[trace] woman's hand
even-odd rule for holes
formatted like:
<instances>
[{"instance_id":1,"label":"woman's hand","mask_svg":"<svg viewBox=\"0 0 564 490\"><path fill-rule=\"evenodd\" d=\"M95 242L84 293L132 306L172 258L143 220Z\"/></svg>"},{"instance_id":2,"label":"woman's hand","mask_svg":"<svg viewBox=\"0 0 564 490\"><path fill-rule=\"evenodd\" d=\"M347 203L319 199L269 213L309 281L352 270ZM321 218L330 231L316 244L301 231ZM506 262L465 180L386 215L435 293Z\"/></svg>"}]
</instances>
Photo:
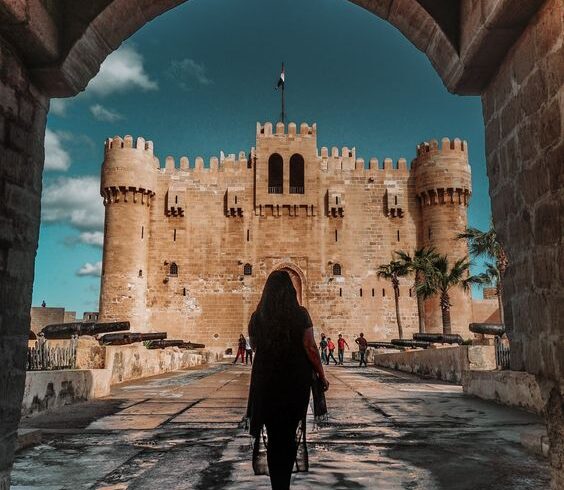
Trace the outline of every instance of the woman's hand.
<instances>
[{"instance_id":1,"label":"woman's hand","mask_svg":"<svg viewBox=\"0 0 564 490\"><path fill-rule=\"evenodd\" d=\"M323 386L323 390L326 391L329 389L329 382L325 376L325 375L321 376L320 375L320 380Z\"/></svg>"}]
</instances>

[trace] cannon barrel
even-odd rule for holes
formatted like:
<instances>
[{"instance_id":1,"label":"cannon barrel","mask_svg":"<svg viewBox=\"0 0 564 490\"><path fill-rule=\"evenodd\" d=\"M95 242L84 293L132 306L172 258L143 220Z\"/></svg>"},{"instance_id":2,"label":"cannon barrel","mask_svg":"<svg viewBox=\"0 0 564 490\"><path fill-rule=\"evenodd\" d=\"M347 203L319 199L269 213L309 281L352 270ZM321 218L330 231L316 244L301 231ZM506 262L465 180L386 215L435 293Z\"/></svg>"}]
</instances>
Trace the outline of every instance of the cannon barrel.
<instances>
[{"instance_id":1,"label":"cannon barrel","mask_svg":"<svg viewBox=\"0 0 564 490\"><path fill-rule=\"evenodd\" d=\"M393 344L399 346L415 348L427 348L431 346L430 342L414 340L398 339L392 339L391 342Z\"/></svg>"},{"instance_id":2,"label":"cannon barrel","mask_svg":"<svg viewBox=\"0 0 564 490\"><path fill-rule=\"evenodd\" d=\"M463 338L458 334L427 333L415 333L412 340L421 341L436 343L461 344L464 342Z\"/></svg>"},{"instance_id":3,"label":"cannon barrel","mask_svg":"<svg viewBox=\"0 0 564 490\"><path fill-rule=\"evenodd\" d=\"M160 349L168 347L182 347L182 346L185 342L182 340L155 340L150 342L148 346L149 349Z\"/></svg>"},{"instance_id":4,"label":"cannon barrel","mask_svg":"<svg viewBox=\"0 0 564 490\"><path fill-rule=\"evenodd\" d=\"M111 333L103 335L99 339L100 342L105 345L126 345L139 342L158 340L166 339L168 333L164 332L147 333L127 332L120 333Z\"/></svg>"},{"instance_id":5,"label":"cannon barrel","mask_svg":"<svg viewBox=\"0 0 564 490\"><path fill-rule=\"evenodd\" d=\"M84 322L73 322L58 324L53 324L45 326L40 332L44 335L46 339L69 339L74 335L94 335L109 332L116 332L128 330L130 329L130 322L126 321L121 322L110 322L106 323Z\"/></svg>"},{"instance_id":6,"label":"cannon barrel","mask_svg":"<svg viewBox=\"0 0 564 490\"><path fill-rule=\"evenodd\" d=\"M400 349L400 346L392 344L391 342L386 342L382 341L382 342L375 341L373 342L367 342L368 347L377 348L379 348Z\"/></svg>"},{"instance_id":7,"label":"cannon barrel","mask_svg":"<svg viewBox=\"0 0 564 490\"><path fill-rule=\"evenodd\" d=\"M205 344L194 343L190 342L184 342L180 347L185 349L192 350L197 349L201 349L205 348Z\"/></svg>"},{"instance_id":8,"label":"cannon barrel","mask_svg":"<svg viewBox=\"0 0 564 490\"><path fill-rule=\"evenodd\" d=\"M469 330L474 333L480 334L495 335L500 336L505 333L505 327L503 324L483 323L470 323Z\"/></svg>"}]
</instances>

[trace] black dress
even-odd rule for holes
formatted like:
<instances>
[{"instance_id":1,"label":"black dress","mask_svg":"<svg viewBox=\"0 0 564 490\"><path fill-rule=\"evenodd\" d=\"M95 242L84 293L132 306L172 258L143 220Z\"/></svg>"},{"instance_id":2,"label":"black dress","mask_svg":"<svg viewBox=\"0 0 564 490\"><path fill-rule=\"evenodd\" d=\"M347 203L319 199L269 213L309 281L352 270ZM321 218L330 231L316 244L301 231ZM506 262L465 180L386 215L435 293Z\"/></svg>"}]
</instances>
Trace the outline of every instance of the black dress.
<instances>
[{"instance_id":1,"label":"black dress","mask_svg":"<svg viewBox=\"0 0 564 490\"><path fill-rule=\"evenodd\" d=\"M305 444L305 419L309 401L313 370L306 353L303 343L305 329L312 327L311 319L306 309L301 307L297 320L288 325L289 339L271 342L261 342L261 338L268 334L269 324L263 324L256 313L252 315L249 325L249 334L255 343L256 351L252 371L247 412L250 422L250 433L255 439L255 448L253 456L253 466L256 474L266 474L265 461L259 461L261 454L260 445L266 441L264 432L268 432L268 444L272 445L279 441L281 446L278 450L283 452L279 457L292 463L292 467L298 471L307 471L307 450ZM269 446L269 465L272 475L271 446Z\"/></svg>"}]
</instances>

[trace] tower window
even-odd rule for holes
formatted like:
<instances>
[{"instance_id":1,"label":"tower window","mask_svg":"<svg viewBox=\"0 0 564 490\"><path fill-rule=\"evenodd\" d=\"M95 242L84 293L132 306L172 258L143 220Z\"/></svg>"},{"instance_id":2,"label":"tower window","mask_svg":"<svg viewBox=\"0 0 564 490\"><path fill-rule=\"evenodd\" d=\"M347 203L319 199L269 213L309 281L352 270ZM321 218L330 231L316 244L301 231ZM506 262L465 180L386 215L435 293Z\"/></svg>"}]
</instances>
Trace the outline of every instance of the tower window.
<instances>
[{"instance_id":1,"label":"tower window","mask_svg":"<svg viewBox=\"0 0 564 490\"><path fill-rule=\"evenodd\" d=\"M237 204L237 196L235 196L234 199L234 203Z\"/></svg>"},{"instance_id":2,"label":"tower window","mask_svg":"<svg viewBox=\"0 0 564 490\"><path fill-rule=\"evenodd\" d=\"M360 288L360 297L364 296L363 295L363 290L364 289Z\"/></svg>"},{"instance_id":3,"label":"tower window","mask_svg":"<svg viewBox=\"0 0 564 490\"><path fill-rule=\"evenodd\" d=\"M339 197L337 196L335 197L336 205L340 204L339 203Z\"/></svg>"},{"instance_id":4,"label":"tower window","mask_svg":"<svg viewBox=\"0 0 564 490\"><path fill-rule=\"evenodd\" d=\"M243 271L244 275L248 276L252 275L252 265L248 263L245 263Z\"/></svg>"},{"instance_id":5,"label":"tower window","mask_svg":"<svg viewBox=\"0 0 564 490\"><path fill-rule=\"evenodd\" d=\"M183 291L183 296L186 296L186 289L184 286Z\"/></svg>"},{"instance_id":6,"label":"tower window","mask_svg":"<svg viewBox=\"0 0 564 490\"><path fill-rule=\"evenodd\" d=\"M397 240L399 243L400 239L400 232L401 231L397 230Z\"/></svg>"},{"instance_id":7,"label":"tower window","mask_svg":"<svg viewBox=\"0 0 564 490\"><path fill-rule=\"evenodd\" d=\"M144 226L142 226L141 229L141 239L145 238L144 237Z\"/></svg>"},{"instance_id":8,"label":"tower window","mask_svg":"<svg viewBox=\"0 0 564 490\"><path fill-rule=\"evenodd\" d=\"M250 230L247 230L247 234L246 238L247 242L250 241Z\"/></svg>"},{"instance_id":9,"label":"tower window","mask_svg":"<svg viewBox=\"0 0 564 490\"><path fill-rule=\"evenodd\" d=\"M409 297L412 297L412 290L410 287L409 292Z\"/></svg>"},{"instance_id":10,"label":"tower window","mask_svg":"<svg viewBox=\"0 0 564 490\"><path fill-rule=\"evenodd\" d=\"M177 276L178 274L178 267L176 263L174 262L172 262L170 266L169 275L172 276Z\"/></svg>"},{"instance_id":11,"label":"tower window","mask_svg":"<svg viewBox=\"0 0 564 490\"><path fill-rule=\"evenodd\" d=\"M375 290L373 287L371 293L372 293L372 297L376 296L375 295Z\"/></svg>"},{"instance_id":12,"label":"tower window","mask_svg":"<svg viewBox=\"0 0 564 490\"><path fill-rule=\"evenodd\" d=\"M304 158L299 154L294 154L290 159L290 193L297 194L304 194L305 186L305 180L304 175L305 171Z\"/></svg>"},{"instance_id":13,"label":"tower window","mask_svg":"<svg viewBox=\"0 0 564 490\"><path fill-rule=\"evenodd\" d=\"M336 276L341 276L342 274L342 269L340 264L337 263L333 265L333 275Z\"/></svg>"},{"instance_id":14,"label":"tower window","mask_svg":"<svg viewBox=\"0 0 564 490\"><path fill-rule=\"evenodd\" d=\"M398 200L397 196L394 196L394 202L396 206L398 204Z\"/></svg>"},{"instance_id":15,"label":"tower window","mask_svg":"<svg viewBox=\"0 0 564 490\"><path fill-rule=\"evenodd\" d=\"M338 231L336 228L335 233L335 242L339 241L338 240Z\"/></svg>"},{"instance_id":16,"label":"tower window","mask_svg":"<svg viewBox=\"0 0 564 490\"><path fill-rule=\"evenodd\" d=\"M177 233L176 229L174 229L173 234L173 241L176 241L176 237Z\"/></svg>"},{"instance_id":17,"label":"tower window","mask_svg":"<svg viewBox=\"0 0 564 490\"><path fill-rule=\"evenodd\" d=\"M283 194L283 160L281 154L275 153L270 156L268 163L268 193L273 194Z\"/></svg>"},{"instance_id":18,"label":"tower window","mask_svg":"<svg viewBox=\"0 0 564 490\"><path fill-rule=\"evenodd\" d=\"M138 277L142 277L143 275L143 273L141 269L139 269L138 273Z\"/></svg>"},{"instance_id":19,"label":"tower window","mask_svg":"<svg viewBox=\"0 0 564 490\"><path fill-rule=\"evenodd\" d=\"M385 297L386 296L385 291L385 289L382 289L382 296Z\"/></svg>"},{"instance_id":20,"label":"tower window","mask_svg":"<svg viewBox=\"0 0 564 490\"><path fill-rule=\"evenodd\" d=\"M342 297L342 288L339 288L339 296Z\"/></svg>"},{"instance_id":21,"label":"tower window","mask_svg":"<svg viewBox=\"0 0 564 490\"><path fill-rule=\"evenodd\" d=\"M178 204L178 196L175 196L175 204Z\"/></svg>"}]
</instances>

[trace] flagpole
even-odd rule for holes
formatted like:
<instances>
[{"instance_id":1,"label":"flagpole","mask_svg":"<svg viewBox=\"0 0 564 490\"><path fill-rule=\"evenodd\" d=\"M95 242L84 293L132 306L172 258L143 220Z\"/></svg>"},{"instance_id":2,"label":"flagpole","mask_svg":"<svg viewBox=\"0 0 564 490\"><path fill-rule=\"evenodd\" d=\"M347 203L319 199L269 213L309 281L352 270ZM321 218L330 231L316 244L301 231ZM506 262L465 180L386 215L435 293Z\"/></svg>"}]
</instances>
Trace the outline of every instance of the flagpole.
<instances>
[{"instance_id":1,"label":"flagpole","mask_svg":"<svg viewBox=\"0 0 564 490\"><path fill-rule=\"evenodd\" d=\"M285 80L283 80L281 95L281 120L284 125L285 122ZM284 74L284 64L282 61L282 74Z\"/></svg>"}]
</instances>

